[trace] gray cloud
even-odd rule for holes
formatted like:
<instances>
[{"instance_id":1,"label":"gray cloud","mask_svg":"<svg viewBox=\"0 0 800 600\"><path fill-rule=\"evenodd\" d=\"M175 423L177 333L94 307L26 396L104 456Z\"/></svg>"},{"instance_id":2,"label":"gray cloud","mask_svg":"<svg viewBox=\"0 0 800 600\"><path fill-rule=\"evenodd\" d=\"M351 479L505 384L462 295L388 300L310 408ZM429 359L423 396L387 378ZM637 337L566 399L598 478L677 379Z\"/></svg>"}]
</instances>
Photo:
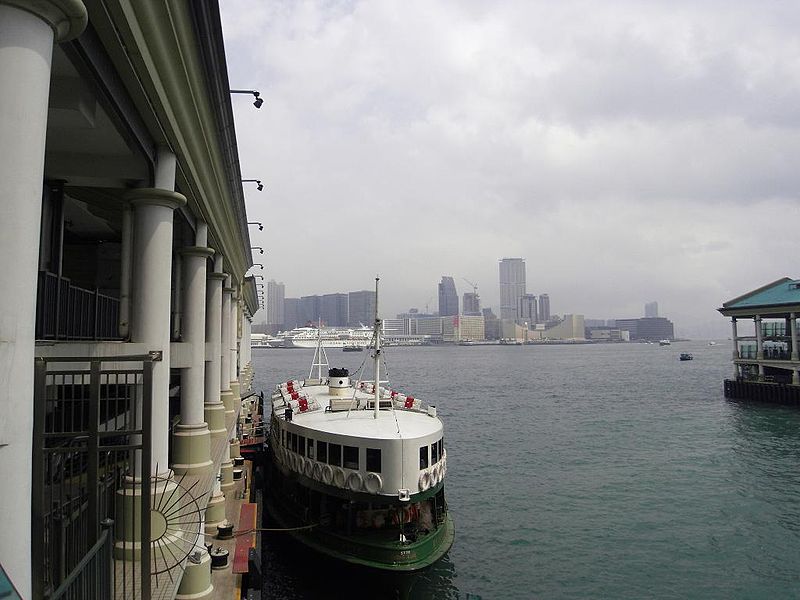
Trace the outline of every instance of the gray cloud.
<instances>
[{"instance_id":1,"label":"gray cloud","mask_svg":"<svg viewBox=\"0 0 800 600\"><path fill-rule=\"evenodd\" d=\"M369 287L376 271L384 275L387 314L436 301L436 284L443 273L455 275L461 293L469 288L461 276L478 282L484 302L497 305L497 258L526 256L531 292L549 292L556 312L579 312L593 318L639 316L644 302L655 298L685 333L703 331L722 301L784 274L793 276L793 228L800 177L793 161L800 150L800 48L796 34L800 9L791 3L721 2L361 2L264 2L252 0L225 2L223 12L231 84L261 88L266 102L259 112L245 102L235 104L243 171L266 180L265 193L248 192L249 214L265 221L270 276L286 282L289 296Z\"/></svg>"}]
</instances>

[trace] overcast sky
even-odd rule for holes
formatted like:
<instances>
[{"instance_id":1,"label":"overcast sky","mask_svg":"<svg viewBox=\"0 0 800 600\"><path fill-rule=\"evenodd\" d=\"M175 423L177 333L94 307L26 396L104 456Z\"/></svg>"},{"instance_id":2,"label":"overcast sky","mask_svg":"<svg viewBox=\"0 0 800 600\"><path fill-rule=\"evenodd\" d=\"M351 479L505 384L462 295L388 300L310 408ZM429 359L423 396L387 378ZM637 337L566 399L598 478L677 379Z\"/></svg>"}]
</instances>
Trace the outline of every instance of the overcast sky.
<instances>
[{"instance_id":1,"label":"overcast sky","mask_svg":"<svg viewBox=\"0 0 800 600\"><path fill-rule=\"evenodd\" d=\"M655 300L682 336L727 335L730 326L714 311L724 301L783 276L798 277L800 105L800 2L726 1L605 2L597 1L303 1L227 0L221 4L231 87L260 90L265 101L259 111L246 96L233 97L243 177L263 179L264 192L246 186L248 214L266 224L263 232L252 229L253 243L266 247L264 276L285 282L287 297L371 288L380 272L384 317L413 307L436 309L439 277L453 275L460 295L476 283L483 303L499 310L498 260L503 257L525 257L529 293L550 293L552 312L585 314L586 318L642 317L644 302Z\"/></svg>"}]
</instances>

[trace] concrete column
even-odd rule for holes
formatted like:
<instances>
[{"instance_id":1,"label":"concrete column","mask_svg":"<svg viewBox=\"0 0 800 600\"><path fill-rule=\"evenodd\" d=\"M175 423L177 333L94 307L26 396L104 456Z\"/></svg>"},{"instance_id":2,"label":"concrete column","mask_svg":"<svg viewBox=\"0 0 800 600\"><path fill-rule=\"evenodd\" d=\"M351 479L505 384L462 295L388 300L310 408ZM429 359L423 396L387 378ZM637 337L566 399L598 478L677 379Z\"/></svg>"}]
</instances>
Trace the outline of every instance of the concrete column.
<instances>
[{"instance_id":1,"label":"concrete column","mask_svg":"<svg viewBox=\"0 0 800 600\"><path fill-rule=\"evenodd\" d=\"M225 498L221 488L221 475L218 471L212 493L207 505L205 515L205 531L206 535L215 535L217 532L217 526L221 524L225 521Z\"/></svg>"},{"instance_id":2,"label":"concrete column","mask_svg":"<svg viewBox=\"0 0 800 600\"><path fill-rule=\"evenodd\" d=\"M185 197L170 190L150 188L132 190L127 194L134 211L134 236L131 335L131 342L146 344L150 351L162 351L162 360L154 363L153 376L152 420L152 467L158 466L164 472L168 467L170 344L170 315L173 221L173 211L186 202Z\"/></svg>"},{"instance_id":3,"label":"concrete column","mask_svg":"<svg viewBox=\"0 0 800 600\"><path fill-rule=\"evenodd\" d=\"M236 290L232 293L231 300L231 329L230 348L231 354L230 365L230 388L234 398L234 406L238 405L241 396L240 389L240 384L238 374L238 368L239 354L238 350L240 330L239 307L239 298Z\"/></svg>"},{"instance_id":4,"label":"concrete column","mask_svg":"<svg viewBox=\"0 0 800 600\"><path fill-rule=\"evenodd\" d=\"M4 149L0 163L0 266L4 281L0 289L0 453L0 505L6 508L0 512L0 562L24 599L32 596L31 551L31 480L29 466L32 452L34 347L38 259L43 183L44 160L53 42L69 40L80 34L87 23L86 9L80 1L43 0L39 2L0 0L0 140Z\"/></svg>"},{"instance_id":5,"label":"concrete column","mask_svg":"<svg viewBox=\"0 0 800 600\"><path fill-rule=\"evenodd\" d=\"M229 415L234 415L234 396L231 390L230 384L231 358L230 346L232 322L231 298L234 290L230 285L230 275L226 279L226 285L222 291L222 323L221 346L221 371L220 375L221 399L225 406L225 413Z\"/></svg>"},{"instance_id":6,"label":"concrete column","mask_svg":"<svg viewBox=\"0 0 800 600\"><path fill-rule=\"evenodd\" d=\"M212 467L209 429L204 419L205 380L206 286L208 258L214 254L213 249L205 247L207 240L207 227L205 223L198 223L198 232L195 246L181 250L184 288L182 295L182 341L190 346L191 366L181 370L181 421L173 434L173 470L177 473L201 474Z\"/></svg>"},{"instance_id":7,"label":"concrete column","mask_svg":"<svg viewBox=\"0 0 800 600\"><path fill-rule=\"evenodd\" d=\"M792 384L795 385L800 385L800 372L796 368L794 371L793 369L792 380Z\"/></svg>"},{"instance_id":8,"label":"concrete column","mask_svg":"<svg viewBox=\"0 0 800 600\"><path fill-rule=\"evenodd\" d=\"M732 342L733 346L732 351L732 357L734 360L740 358L739 351L738 342L737 321L736 317L732 317L731 321L732 327Z\"/></svg>"},{"instance_id":9,"label":"concrete column","mask_svg":"<svg viewBox=\"0 0 800 600\"><path fill-rule=\"evenodd\" d=\"M207 308L206 321L207 362L205 372L205 396L204 415L213 439L227 438L227 430L225 424L225 408L220 396L221 386L221 337L222 323L223 283L227 276L222 271L222 255L216 254L214 272L208 274L208 279L206 291Z\"/></svg>"},{"instance_id":10,"label":"concrete column","mask_svg":"<svg viewBox=\"0 0 800 600\"><path fill-rule=\"evenodd\" d=\"M233 479L233 464L231 456L231 450L229 442L225 448L223 461L220 468L220 487L223 493L227 493L235 487L235 482Z\"/></svg>"},{"instance_id":11,"label":"concrete column","mask_svg":"<svg viewBox=\"0 0 800 600\"><path fill-rule=\"evenodd\" d=\"M797 316L796 313L790 313L790 319L791 351L790 359L794 361L800 360L800 354L798 350ZM797 373L795 370L795 377Z\"/></svg>"},{"instance_id":12,"label":"concrete column","mask_svg":"<svg viewBox=\"0 0 800 600\"><path fill-rule=\"evenodd\" d=\"M756 356L757 360L763 360L763 341L762 320L761 316L757 315L754 319L756 334L757 348L757 352Z\"/></svg>"}]
</instances>

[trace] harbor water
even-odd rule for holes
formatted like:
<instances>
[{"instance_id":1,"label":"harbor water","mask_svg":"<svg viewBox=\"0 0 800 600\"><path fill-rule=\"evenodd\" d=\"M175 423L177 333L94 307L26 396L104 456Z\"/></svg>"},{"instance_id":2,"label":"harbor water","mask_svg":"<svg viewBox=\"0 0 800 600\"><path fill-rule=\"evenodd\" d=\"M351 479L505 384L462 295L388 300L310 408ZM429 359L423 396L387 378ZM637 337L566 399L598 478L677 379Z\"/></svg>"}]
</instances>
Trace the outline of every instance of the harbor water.
<instances>
[{"instance_id":1,"label":"harbor water","mask_svg":"<svg viewBox=\"0 0 800 600\"><path fill-rule=\"evenodd\" d=\"M436 405L444 423L448 460L446 495L456 526L455 546L441 562L417 576L394 578L376 577L331 563L287 541L286 534L264 533L265 598L480 598L484 599L573 598L800 598L800 411L784 407L732 402L723 398L722 381L732 373L730 343L683 342L664 347L649 344L386 348L390 386ZM255 389L269 390L278 381L307 375L314 350L254 349ZM328 350L331 365L355 369L369 354ZM692 352L693 361L679 362L679 352Z\"/></svg>"}]
</instances>

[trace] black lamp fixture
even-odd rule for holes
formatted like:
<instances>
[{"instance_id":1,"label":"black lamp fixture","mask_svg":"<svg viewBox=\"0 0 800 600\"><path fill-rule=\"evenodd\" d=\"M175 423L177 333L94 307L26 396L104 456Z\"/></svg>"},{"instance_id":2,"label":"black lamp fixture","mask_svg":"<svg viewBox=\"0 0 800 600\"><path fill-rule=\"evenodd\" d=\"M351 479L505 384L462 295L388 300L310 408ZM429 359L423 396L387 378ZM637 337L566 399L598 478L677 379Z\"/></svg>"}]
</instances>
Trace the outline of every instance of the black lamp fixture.
<instances>
[{"instance_id":1,"label":"black lamp fixture","mask_svg":"<svg viewBox=\"0 0 800 600\"><path fill-rule=\"evenodd\" d=\"M232 94L252 94L255 98L254 105L258 110L262 106L263 100L260 96L260 92L256 90L228 90Z\"/></svg>"},{"instance_id":2,"label":"black lamp fixture","mask_svg":"<svg viewBox=\"0 0 800 600\"><path fill-rule=\"evenodd\" d=\"M258 278L262 280L264 280L264 277L262 275L258 274L254 274L253 276L254 278Z\"/></svg>"},{"instance_id":3,"label":"black lamp fixture","mask_svg":"<svg viewBox=\"0 0 800 600\"><path fill-rule=\"evenodd\" d=\"M251 225L257 225L260 231L263 231L263 224L260 222L249 222L246 224Z\"/></svg>"},{"instance_id":4,"label":"black lamp fixture","mask_svg":"<svg viewBox=\"0 0 800 600\"><path fill-rule=\"evenodd\" d=\"M264 251L262 247L257 246L255 247L251 247L251 250L258 250L260 254L264 255Z\"/></svg>"},{"instance_id":5,"label":"black lamp fixture","mask_svg":"<svg viewBox=\"0 0 800 600\"><path fill-rule=\"evenodd\" d=\"M251 269L253 267L258 267L263 270L264 269L264 265L260 263L254 263L251 265Z\"/></svg>"},{"instance_id":6,"label":"black lamp fixture","mask_svg":"<svg viewBox=\"0 0 800 600\"><path fill-rule=\"evenodd\" d=\"M243 179L242 182L255 182L257 185L257 189L258 191L262 191L264 186L262 184L261 180L255 179ZM252 223L248 222L248 224L254 224L256 223ZM263 228L260 224L259 222L260 227Z\"/></svg>"}]
</instances>

